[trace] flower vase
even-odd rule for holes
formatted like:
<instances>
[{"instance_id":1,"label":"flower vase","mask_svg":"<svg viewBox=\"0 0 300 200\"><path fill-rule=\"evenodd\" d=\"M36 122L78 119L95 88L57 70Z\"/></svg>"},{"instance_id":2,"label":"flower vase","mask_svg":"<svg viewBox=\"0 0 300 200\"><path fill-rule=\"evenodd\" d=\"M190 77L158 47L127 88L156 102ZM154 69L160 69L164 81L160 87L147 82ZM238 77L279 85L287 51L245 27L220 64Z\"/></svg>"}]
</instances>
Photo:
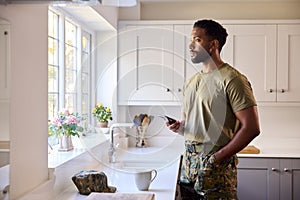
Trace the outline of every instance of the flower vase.
<instances>
[{"instance_id":1,"label":"flower vase","mask_svg":"<svg viewBox=\"0 0 300 200\"><path fill-rule=\"evenodd\" d=\"M57 150L62 151L68 151L73 149L72 139L71 136L67 135L63 134L65 135L62 135L59 139L59 149Z\"/></svg>"},{"instance_id":2,"label":"flower vase","mask_svg":"<svg viewBox=\"0 0 300 200\"><path fill-rule=\"evenodd\" d=\"M101 128L107 128L108 126L108 122L98 122L98 126Z\"/></svg>"},{"instance_id":3,"label":"flower vase","mask_svg":"<svg viewBox=\"0 0 300 200\"><path fill-rule=\"evenodd\" d=\"M98 122L98 124L97 124L99 128L99 131L96 132L102 133L106 133L104 134L108 133L109 129L108 126L108 122Z\"/></svg>"}]
</instances>

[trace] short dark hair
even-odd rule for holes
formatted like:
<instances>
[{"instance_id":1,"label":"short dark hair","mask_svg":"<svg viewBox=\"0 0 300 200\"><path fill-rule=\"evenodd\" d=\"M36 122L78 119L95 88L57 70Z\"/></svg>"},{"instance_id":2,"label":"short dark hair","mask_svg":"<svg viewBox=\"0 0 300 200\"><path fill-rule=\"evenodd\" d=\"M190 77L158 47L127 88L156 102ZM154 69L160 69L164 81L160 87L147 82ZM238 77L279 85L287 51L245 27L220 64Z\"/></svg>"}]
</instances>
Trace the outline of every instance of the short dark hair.
<instances>
[{"instance_id":1,"label":"short dark hair","mask_svg":"<svg viewBox=\"0 0 300 200\"><path fill-rule=\"evenodd\" d=\"M206 34L214 39L217 39L219 43L219 52L221 52L222 48L224 45L226 41L226 39L228 35L225 28L222 25L215 21L206 19L202 19L204 20L199 20L195 22L193 28L200 28L205 29Z\"/></svg>"}]
</instances>

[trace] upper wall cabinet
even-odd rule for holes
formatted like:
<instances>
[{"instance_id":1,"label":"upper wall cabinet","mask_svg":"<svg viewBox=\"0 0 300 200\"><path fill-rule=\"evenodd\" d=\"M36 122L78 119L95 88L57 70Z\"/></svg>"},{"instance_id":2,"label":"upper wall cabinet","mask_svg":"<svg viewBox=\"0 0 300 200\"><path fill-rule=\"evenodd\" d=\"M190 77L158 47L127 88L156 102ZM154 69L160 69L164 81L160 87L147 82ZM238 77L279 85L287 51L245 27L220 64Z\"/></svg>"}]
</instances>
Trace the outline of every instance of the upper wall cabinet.
<instances>
[{"instance_id":1,"label":"upper wall cabinet","mask_svg":"<svg viewBox=\"0 0 300 200\"><path fill-rule=\"evenodd\" d=\"M300 49L300 24L292 24L288 25L282 24L243 24L245 25L240 24L236 25L225 25L229 35L228 40L222 51L222 56L225 61L231 64L248 77L252 85L256 98L258 102L300 102L300 83L299 78L300 70L299 65L300 59L299 55Z\"/></svg>"},{"instance_id":2,"label":"upper wall cabinet","mask_svg":"<svg viewBox=\"0 0 300 200\"><path fill-rule=\"evenodd\" d=\"M241 73L245 74L251 83L257 101L276 101L276 38L276 25L250 25L224 25L228 32L228 36L226 44L222 50L222 56L223 60L239 70Z\"/></svg>"},{"instance_id":3,"label":"upper wall cabinet","mask_svg":"<svg viewBox=\"0 0 300 200\"><path fill-rule=\"evenodd\" d=\"M0 101L8 101L9 99L9 84L10 76L9 57L9 43L10 29L10 25L5 21L0 19Z\"/></svg>"},{"instance_id":4,"label":"upper wall cabinet","mask_svg":"<svg viewBox=\"0 0 300 200\"><path fill-rule=\"evenodd\" d=\"M299 78L300 72L300 23L296 25L278 25L278 29L277 54L277 96L277 101L290 102L297 101L295 102L300 102L300 82Z\"/></svg>"},{"instance_id":5,"label":"upper wall cabinet","mask_svg":"<svg viewBox=\"0 0 300 200\"><path fill-rule=\"evenodd\" d=\"M179 105L182 97L182 93L181 89L185 81L194 74L200 71L202 67L201 64L194 65L190 60L189 45L193 22L189 23L184 23L176 21L165 24L161 21L159 25L153 25L154 22L143 24L145 22L140 21L135 25L126 25L121 28L119 33L118 86L118 96L119 104L135 104L151 105L155 104L162 105ZM256 99L261 103L300 103L300 81L299 79L300 69L299 65L300 61L300 21L234 21L221 21L229 35L226 43L221 52L221 56L223 60L231 65L247 76L252 85Z\"/></svg>"},{"instance_id":6,"label":"upper wall cabinet","mask_svg":"<svg viewBox=\"0 0 300 200\"><path fill-rule=\"evenodd\" d=\"M163 104L172 104L179 102L177 93L181 92L180 88L174 88L174 83L183 83L181 74L176 75L174 72L173 63L173 25L128 25L119 30L118 39L118 101L119 105L136 105L140 104L144 105Z\"/></svg>"}]
</instances>

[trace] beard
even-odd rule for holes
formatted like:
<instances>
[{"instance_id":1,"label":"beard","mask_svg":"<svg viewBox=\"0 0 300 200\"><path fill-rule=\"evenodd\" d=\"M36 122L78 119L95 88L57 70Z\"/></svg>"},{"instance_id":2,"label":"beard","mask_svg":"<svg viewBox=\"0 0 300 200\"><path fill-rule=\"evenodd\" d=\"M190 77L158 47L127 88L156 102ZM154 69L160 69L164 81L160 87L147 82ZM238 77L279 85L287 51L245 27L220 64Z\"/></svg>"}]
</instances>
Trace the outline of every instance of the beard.
<instances>
[{"instance_id":1,"label":"beard","mask_svg":"<svg viewBox=\"0 0 300 200\"><path fill-rule=\"evenodd\" d=\"M210 58L210 54L203 48L202 48L198 51L190 51L191 57L191 61L196 64L199 63L201 63L209 59Z\"/></svg>"}]
</instances>

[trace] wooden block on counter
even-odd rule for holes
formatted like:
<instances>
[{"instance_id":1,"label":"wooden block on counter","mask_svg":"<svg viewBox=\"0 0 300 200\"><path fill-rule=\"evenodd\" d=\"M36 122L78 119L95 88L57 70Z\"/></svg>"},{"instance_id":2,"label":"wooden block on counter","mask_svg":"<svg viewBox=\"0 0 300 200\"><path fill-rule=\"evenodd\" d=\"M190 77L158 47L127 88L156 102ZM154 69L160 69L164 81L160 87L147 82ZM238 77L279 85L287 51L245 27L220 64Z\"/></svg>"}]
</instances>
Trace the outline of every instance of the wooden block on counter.
<instances>
[{"instance_id":1,"label":"wooden block on counter","mask_svg":"<svg viewBox=\"0 0 300 200\"><path fill-rule=\"evenodd\" d=\"M145 194L139 193L92 193L85 199L88 200L121 200L119 199L126 200L155 200L155 195L152 193Z\"/></svg>"},{"instance_id":2,"label":"wooden block on counter","mask_svg":"<svg viewBox=\"0 0 300 200\"><path fill-rule=\"evenodd\" d=\"M239 154L259 154L260 152L260 150L256 147L254 145L250 145L246 147L239 152Z\"/></svg>"}]
</instances>

